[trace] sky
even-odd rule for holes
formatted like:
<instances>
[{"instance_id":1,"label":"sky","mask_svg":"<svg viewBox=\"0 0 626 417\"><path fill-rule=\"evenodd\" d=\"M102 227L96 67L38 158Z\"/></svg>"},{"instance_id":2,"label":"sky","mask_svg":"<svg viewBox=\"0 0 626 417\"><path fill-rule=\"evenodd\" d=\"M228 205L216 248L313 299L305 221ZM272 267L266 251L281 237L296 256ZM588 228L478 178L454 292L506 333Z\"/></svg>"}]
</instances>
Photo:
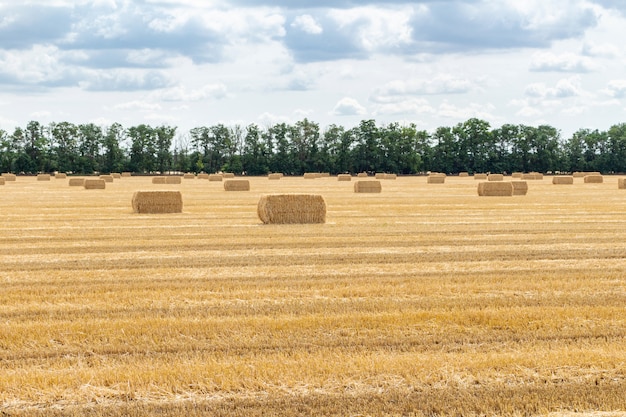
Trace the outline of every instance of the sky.
<instances>
[{"instance_id":1,"label":"sky","mask_svg":"<svg viewBox=\"0 0 626 417\"><path fill-rule=\"evenodd\" d=\"M385 0L25 0L0 1L0 128L11 133L16 126L25 127L29 121L110 124L116 122L128 127L140 124L177 126L179 134L199 126L256 124L264 128L280 122L294 123L305 118L320 124L322 130L333 123L350 129L362 120L373 119L380 125L396 122L432 132L440 126L453 126L472 118L487 120L493 129L508 123L536 126L547 124L559 129L565 139L581 128L605 130L626 120L626 0L441 0L419 1Z\"/></svg>"}]
</instances>

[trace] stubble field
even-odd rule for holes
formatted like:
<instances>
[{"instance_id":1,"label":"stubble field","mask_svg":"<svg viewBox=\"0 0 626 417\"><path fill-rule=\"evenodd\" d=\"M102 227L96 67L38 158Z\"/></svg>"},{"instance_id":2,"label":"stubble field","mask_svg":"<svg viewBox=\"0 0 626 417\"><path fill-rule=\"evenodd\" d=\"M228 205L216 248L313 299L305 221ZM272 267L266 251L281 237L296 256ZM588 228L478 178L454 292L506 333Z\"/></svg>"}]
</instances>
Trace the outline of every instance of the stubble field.
<instances>
[{"instance_id":1,"label":"stubble field","mask_svg":"<svg viewBox=\"0 0 626 417\"><path fill-rule=\"evenodd\" d=\"M618 190L616 177L605 177L603 184L552 185L550 177L529 182L528 196L478 198L474 179L449 177L444 184L427 184L424 176L382 180L382 194L354 194L352 182L338 182L336 178L251 179L251 192L225 192L222 183L188 178L180 185L153 185L148 177L121 178L107 184L106 190L84 190L58 178L47 182L21 176L0 188L0 414L7 416L129 416L406 415L624 415L626 400L626 190ZM323 194L327 205L327 224L299 225L263 225L255 213L261 194L292 192ZM131 201L134 190L181 190L184 202L183 214L132 214Z\"/></svg>"}]
</instances>

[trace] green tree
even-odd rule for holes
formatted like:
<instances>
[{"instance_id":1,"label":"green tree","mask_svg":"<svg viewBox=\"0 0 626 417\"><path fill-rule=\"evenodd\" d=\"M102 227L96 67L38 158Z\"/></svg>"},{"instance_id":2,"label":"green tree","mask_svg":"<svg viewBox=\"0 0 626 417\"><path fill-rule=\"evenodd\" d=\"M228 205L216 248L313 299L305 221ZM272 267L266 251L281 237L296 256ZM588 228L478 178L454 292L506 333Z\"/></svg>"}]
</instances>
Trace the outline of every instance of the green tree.
<instances>
[{"instance_id":1,"label":"green tree","mask_svg":"<svg viewBox=\"0 0 626 417\"><path fill-rule=\"evenodd\" d=\"M130 155L130 167L131 171L141 173L150 173L156 171L156 151L157 147L155 138L156 136L153 128L149 125L142 124L131 127L126 131L131 142Z\"/></svg>"},{"instance_id":2,"label":"green tree","mask_svg":"<svg viewBox=\"0 0 626 417\"><path fill-rule=\"evenodd\" d=\"M59 123L51 123L49 129L52 135L54 156L56 161L51 161L52 167L61 172L73 172L78 165L79 152L78 149L78 129L76 125L68 122L63 122Z\"/></svg>"},{"instance_id":3,"label":"green tree","mask_svg":"<svg viewBox=\"0 0 626 417\"><path fill-rule=\"evenodd\" d=\"M246 174L251 175L264 175L268 173L269 169L269 156L262 139L262 135L259 128L256 124L252 124L247 127L244 144L244 149L242 161L243 168Z\"/></svg>"},{"instance_id":4,"label":"green tree","mask_svg":"<svg viewBox=\"0 0 626 417\"><path fill-rule=\"evenodd\" d=\"M156 152L156 169L162 173L171 170L172 164L172 156L171 149L173 140L176 133L176 127L164 126L159 126L153 130L155 138Z\"/></svg>"}]
</instances>

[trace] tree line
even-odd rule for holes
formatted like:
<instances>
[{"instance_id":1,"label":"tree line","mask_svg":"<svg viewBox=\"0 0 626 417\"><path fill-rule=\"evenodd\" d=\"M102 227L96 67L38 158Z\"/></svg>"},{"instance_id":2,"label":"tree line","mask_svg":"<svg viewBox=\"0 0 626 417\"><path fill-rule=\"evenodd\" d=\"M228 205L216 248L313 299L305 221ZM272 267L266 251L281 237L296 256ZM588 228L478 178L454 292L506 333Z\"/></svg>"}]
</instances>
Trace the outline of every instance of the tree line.
<instances>
[{"instance_id":1,"label":"tree line","mask_svg":"<svg viewBox=\"0 0 626 417\"><path fill-rule=\"evenodd\" d=\"M84 174L128 171L138 173L194 172L231 172L250 175L264 175L270 172L279 172L289 175L300 175L306 172L355 173L366 171L411 174L432 171L447 173L470 172L548 172L599 171L605 173L626 172L626 123L611 126L607 131L580 129L569 138L562 138L559 130L549 125L534 126L507 124L493 129L487 121L473 118L451 127L440 127L432 132L418 129L414 124L402 125L398 123L379 125L373 120L362 120L357 127L347 128L334 124L321 129L318 124L305 118L292 124L282 123L261 127L255 124L228 126L221 124L191 128L188 132L177 132L177 128L165 125L153 126L142 124L126 128L117 122L107 126L62 122L45 125L31 120L24 128L18 127L10 133L0 129L0 171L29 174L48 172L62 172Z\"/></svg>"}]
</instances>

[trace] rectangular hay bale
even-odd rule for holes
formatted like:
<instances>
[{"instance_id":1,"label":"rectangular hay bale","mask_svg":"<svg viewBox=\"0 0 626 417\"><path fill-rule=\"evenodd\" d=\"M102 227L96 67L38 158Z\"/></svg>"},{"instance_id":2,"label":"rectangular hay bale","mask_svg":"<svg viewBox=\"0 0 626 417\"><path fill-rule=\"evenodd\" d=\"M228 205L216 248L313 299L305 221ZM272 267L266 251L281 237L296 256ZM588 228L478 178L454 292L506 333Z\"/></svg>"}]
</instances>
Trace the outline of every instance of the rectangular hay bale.
<instances>
[{"instance_id":1,"label":"rectangular hay bale","mask_svg":"<svg viewBox=\"0 0 626 417\"><path fill-rule=\"evenodd\" d=\"M626 178L619 178L618 181L618 189L626 189Z\"/></svg>"},{"instance_id":2,"label":"rectangular hay bale","mask_svg":"<svg viewBox=\"0 0 626 417\"><path fill-rule=\"evenodd\" d=\"M263 195L259 200L257 207L257 213L261 221L265 224L306 224L325 223L326 219L326 204L324 199L321 195L311 194L275 194L271 195Z\"/></svg>"},{"instance_id":3,"label":"rectangular hay bale","mask_svg":"<svg viewBox=\"0 0 626 417\"><path fill-rule=\"evenodd\" d=\"M5 185L5 178L1 177L0 178L0 185Z\"/></svg>"},{"instance_id":4,"label":"rectangular hay bale","mask_svg":"<svg viewBox=\"0 0 626 417\"><path fill-rule=\"evenodd\" d=\"M152 177L152 184L166 184L166 177L162 176L158 176L156 177Z\"/></svg>"},{"instance_id":5,"label":"rectangular hay bale","mask_svg":"<svg viewBox=\"0 0 626 417\"><path fill-rule=\"evenodd\" d=\"M38 182L39 181L50 181L51 179L51 178L50 174L38 174L36 178Z\"/></svg>"},{"instance_id":6,"label":"rectangular hay bale","mask_svg":"<svg viewBox=\"0 0 626 417\"><path fill-rule=\"evenodd\" d=\"M483 173L475 173L474 175L474 179L477 180L487 180L488 178L487 174Z\"/></svg>"},{"instance_id":7,"label":"rectangular hay bale","mask_svg":"<svg viewBox=\"0 0 626 417\"><path fill-rule=\"evenodd\" d=\"M211 174L208 176L208 180L212 182L218 182L223 181L223 176L220 174Z\"/></svg>"},{"instance_id":8,"label":"rectangular hay bale","mask_svg":"<svg viewBox=\"0 0 626 417\"><path fill-rule=\"evenodd\" d=\"M70 178L69 181L69 186L84 186L85 180L84 178Z\"/></svg>"},{"instance_id":9,"label":"rectangular hay bale","mask_svg":"<svg viewBox=\"0 0 626 417\"><path fill-rule=\"evenodd\" d=\"M432 174L427 177L427 183L430 184L444 184L446 179L446 176L444 175L436 174Z\"/></svg>"},{"instance_id":10,"label":"rectangular hay bale","mask_svg":"<svg viewBox=\"0 0 626 417\"><path fill-rule=\"evenodd\" d=\"M54 177L56 178L54 179L65 179L67 178L67 174L65 173L55 173Z\"/></svg>"},{"instance_id":11,"label":"rectangular hay bale","mask_svg":"<svg viewBox=\"0 0 626 417\"><path fill-rule=\"evenodd\" d=\"M489 174L487 178L489 182L490 181L504 181L504 176L503 174L499 174L495 173L493 174Z\"/></svg>"},{"instance_id":12,"label":"rectangular hay bale","mask_svg":"<svg viewBox=\"0 0 626 417\"><path fill-rule=\"evenodd\" d=\"M0 176L3 178L8 182L12 181L16 181L16 175L11 173L4 173Z\"/></svg>"},{"instance_id":13,"label":"rectangular hay bale","mask_svg":"<svg viewBox=\"0 0 626 417\"><path fill-rule=\"evenodd\" d=\"M239 179L227 179L224 183L224 187L225 191L249 191L250 189L250 184L249 180Z\"/></svg>"},{"instance_id":14,"label":"rectangular hay bale","mask_svg":"<svg viewBox=\"0 0 626 417\"><path fill-rule=\"evenodd\" d=\"M510 182L482 182L478 184L477 190L479 196L513 196L513 184Z\"/></svg>"},{"instance_id":15,"label":"rectangular hay bale","mask_svg":"<svg viewBox=\"0 0 626 417\"><path fill-rule=\"evenodd\" d=\"M359 180L354 183L354 193L378 193L382 192L382 188L380 180Z\"/></svg>"},{"instance_id":16,"label":"rectangular hay bale","mask_svg":"<svg viewBox=\"0 0 626 417\"><path fill-rule=\"evenodd\" d=\"M89 179L85 179L83 185L85 189L105 189L106 187L106 182L104 179L98 178L91 178Z\"/></svg>"},{"instance_id":17,"label":"rectangular hay bale","mask_svg":"<svg viewBox=\"0 0 626 417\"><path fill-rule=\"evenodd\" d=\"M104 180L104 181L108 183L112 183L114 180L113 176L109 174L104 174L106 175L100 175L99 178Z\"/></svg>"},{"instance_id":18,"label":"rectangular hay bale","mask_svg":"<svg viewBox=\"0 0 626 417\"><path fill-rule=\"evenodd\" d=\"M194 179L196 178L195 174L191 173L186 173L183 175L183 179Z\"/></svg>"},{"instance_id":19,"label":"rectangular hay bale","mask_svg":"<svg viewBox=\"0 0 626 417\"><path fill-rule=\"evenodd\" d=\"M178 176L167 176L166 179L166 184L181 184L182 182L182 177Z\"/></svg>"},{"instance_id":20,"label":"rectangular hay bale","mask_svg":"<svg viewBox=\"0 0 626 417\"><path fill-rule=\"evenodd\" d=\"M552 179L552 184L555 185L570 185L574 183L574 177L572 176L554 176Z\"/></svg>"},{"instance_id":21,"label":"rectangular hay bale","mask_svg":"<svg viewBox=\"0 0 626 417\"><path fill-rule=\"evenodd\" d=\"M268 179L271 180L279 180L281 179L283 175L279 173L272 173L268 175Z\"/></svg>"},{"instance_id":22,"label":"rectangular hay bale","mask_svg":"<svg viewBox=\"0 0 626 417\"><path fill-rule=\"evenodd\" d=\"M224 173L222 174L224 179L230 179L235 178L235 174L233 173Z\"/></svg>"},{"instance_id":23,"label":"rectangular hay bale","mask_svg":"<svg viewBox=\"0 0 626 417\"><path fill-rule=\"evenodd\" d=\"M352 176L349 174L340 174L337 177L339 182L340 181L350 181L352 180Z\"/></svg>"},{"instance_id":24,"label":"rectangular hay bale","mask_svg":"<svg viewBox=\"0 0 626 417\"><path fill-rule=\"evenodd\" d=\"M513 187L513 195L521 196L522 195L526 195L528 191L528 183L525 181L511 181L511 183Z\"/></svg>"},{"instance_id":25,"label":"rectangular hay bale","mask_svg":"<svg viewBox=\"0 0 626 417\"><path fill-rule=\"evenodd\" d=\"M183 205L182 194L178 191L137 191L133 194L132 201L132 206L133 212L143 214L154 214L177 213L182 213Z\"/></svg>"},{"instance_id":26,"label":"rectangular hay bale","mask_svg":"<svg viewBox=\"0 0 626 417\"><path fill-rule=\"evenodd\" d=\"M584 183L603 183L603 176L601 175L596 174L592 174L590 175L586 175L584 178Z\"/></svg>"}]
</instances>

